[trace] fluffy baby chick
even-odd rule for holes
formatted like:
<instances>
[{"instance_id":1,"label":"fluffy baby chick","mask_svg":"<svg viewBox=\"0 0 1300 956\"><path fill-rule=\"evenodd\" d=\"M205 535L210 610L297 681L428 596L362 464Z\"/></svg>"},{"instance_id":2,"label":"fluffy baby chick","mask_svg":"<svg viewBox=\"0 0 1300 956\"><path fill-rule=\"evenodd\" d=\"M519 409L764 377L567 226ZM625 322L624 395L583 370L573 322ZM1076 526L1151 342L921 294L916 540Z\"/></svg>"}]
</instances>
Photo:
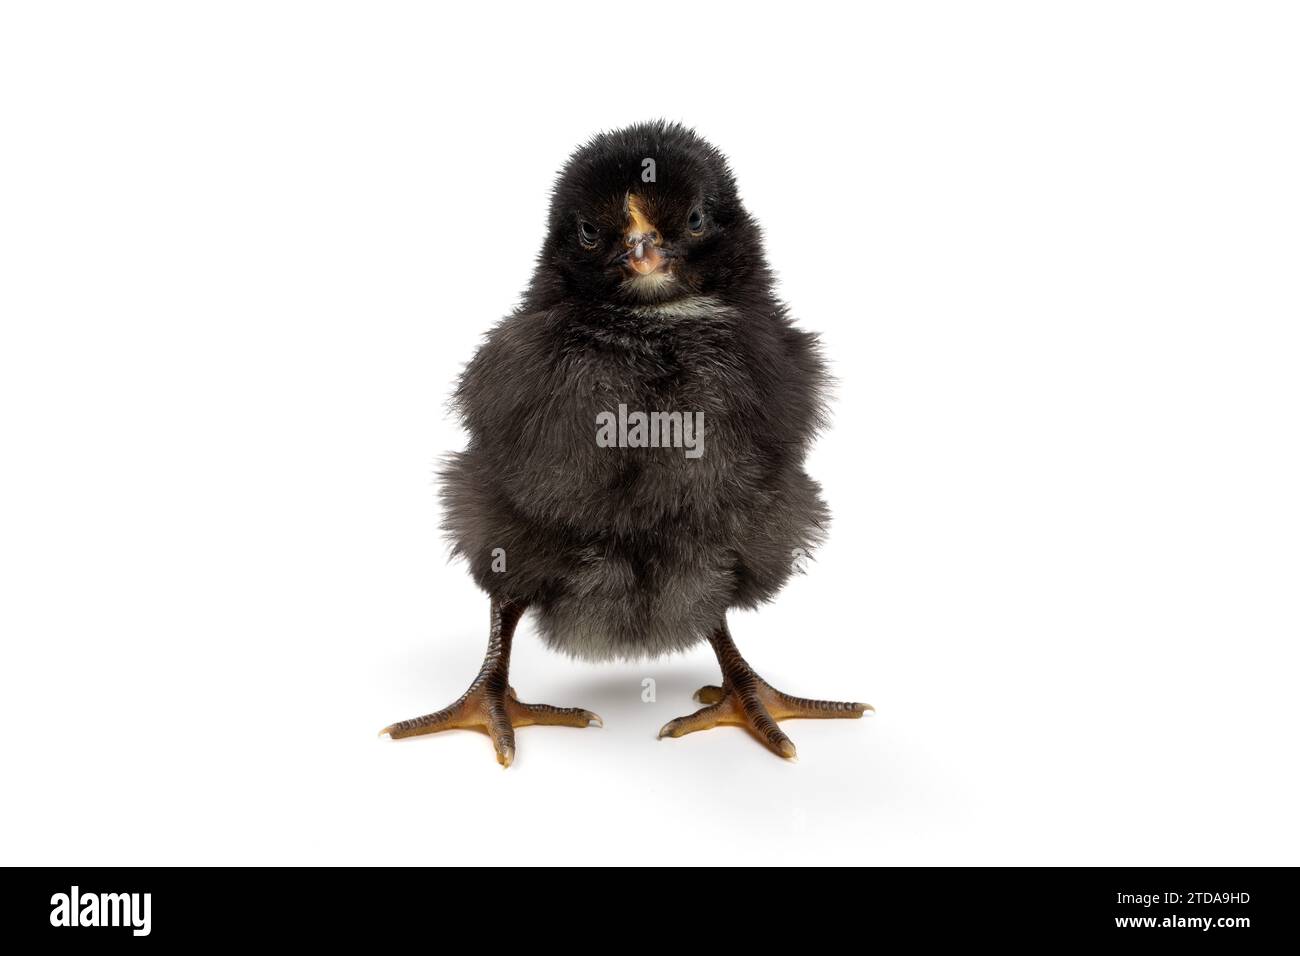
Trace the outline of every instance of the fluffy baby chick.
<instances>
[{"instance_id":1,"label":"fluffy baby chick","mask_svg":"<svg viewBox=\"0 0 1300 956\"><path fill-rule=\"evenodd\" d=\"M520 702L507 681L511 638L521 615L530 610L547 646L591 660L654 657L709 641L719 660L722 682L696 693L704 708L666 724L659 735L674 737L724 724L745 726L778 755L793 759L796 748L776 723L790 717L860 717L870 706L790 697L766 684L739 655L726 623L729 608L751 608L772 598L823 536L829 512L802 462L823 419L824 368L815 336L795 328L773 289L757 225L742 205L726 160L717 149L681 125L652 122L597 136L570 156L554 188L547 235L519 309L494 328L464 372L453 400L471 436L467 450L450 456L441 474L446 532L492 604L487 658L469 690L449 708L385 728L394 739L464 727L488 732L500 763L508 767L515 756L514 728L531 724L586 726L600 721L591 711Z\"/></svg>"}]
</instances>

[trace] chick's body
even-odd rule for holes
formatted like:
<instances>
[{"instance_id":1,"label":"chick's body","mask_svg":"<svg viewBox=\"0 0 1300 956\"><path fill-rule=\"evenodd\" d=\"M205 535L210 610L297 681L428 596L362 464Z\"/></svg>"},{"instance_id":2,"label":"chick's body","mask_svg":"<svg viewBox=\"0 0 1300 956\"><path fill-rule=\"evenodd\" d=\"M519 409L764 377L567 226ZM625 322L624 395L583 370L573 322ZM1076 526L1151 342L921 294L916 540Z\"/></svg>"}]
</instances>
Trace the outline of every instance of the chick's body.
<instances>
[{"instance_id":1,"label":"chick's body","mask_svg":"<svg viewBox=\"0 0 1300 956\"><path fill-rule=\"evenodd\" d=\"M540 633L550 646L586 658L655 656L705 639L730 607L749 607L776 594L797 559L815 545L828 518L816 485L803 471L802 457L818 416L821 367L812 337L791 327L780 306L760 289L757 295L700 295L677 303L600 307L562 301L542 310L518 313L497 326L463 375L457 398L471 437L469 449L453 458L443 473L447 528L481 588L495 596L525 603L536 612ZM621 406L629 410L702 413L702 452L691 459L682 447L601 447L597 442L597 417Z\"/></svg>"}]
</instances>

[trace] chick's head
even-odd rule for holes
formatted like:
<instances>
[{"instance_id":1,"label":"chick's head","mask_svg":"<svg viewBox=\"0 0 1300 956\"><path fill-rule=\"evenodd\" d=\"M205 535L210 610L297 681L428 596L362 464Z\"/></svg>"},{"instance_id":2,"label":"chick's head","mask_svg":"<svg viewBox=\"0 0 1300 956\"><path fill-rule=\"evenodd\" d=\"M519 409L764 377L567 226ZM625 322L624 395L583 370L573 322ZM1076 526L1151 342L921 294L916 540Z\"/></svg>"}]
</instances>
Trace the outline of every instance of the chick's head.
<instances>
[{"instance_id":1,"label":"chick's head","mask_svg":"<svg viewBox=\"0 0 1300 956\"><path fill-rule=\"evenodd\" d=\"M725 157L716 148L680 124L652 122L598 135L571 155L553 190L548 236L539 259L539 279L568 298L629 304L666 303L692 295L721 293L768 280L758 227L743 207Z\"/></svg>"}]
</instances>

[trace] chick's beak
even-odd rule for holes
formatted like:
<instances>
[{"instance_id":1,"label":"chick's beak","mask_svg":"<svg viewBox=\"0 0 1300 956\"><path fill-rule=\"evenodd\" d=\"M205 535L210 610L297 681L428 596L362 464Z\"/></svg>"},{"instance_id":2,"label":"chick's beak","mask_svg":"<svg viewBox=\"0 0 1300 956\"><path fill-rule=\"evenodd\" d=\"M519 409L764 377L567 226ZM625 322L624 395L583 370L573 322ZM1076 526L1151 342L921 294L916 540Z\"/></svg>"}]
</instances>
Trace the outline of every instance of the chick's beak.
<instances>
[{"instance_id":1,"label":"chick's beak","mask_svg":"<svg viewBox=\"0 0 1300 956\"><path fill-rule=\"evenodd\" d=\"M659 269L664 261L656 241L643 236L629 237L628 242L632 244L626 261L630 268L641 276L648 275Z\"/></svg>"},{"instance_id":2,"label":"chick's beak","mask_svg":"<svg viewBox=\"0 0 1300 956\"><path fill-rule=\"evenodd\" d=\"M629 195L627 205L628 224L625 232L624 243L628 250L623 259L627 266L640 276L650 275L661 268L666 260L660 249L660 235L647 217L639 199Z\"/></svg>"}]
</instances>

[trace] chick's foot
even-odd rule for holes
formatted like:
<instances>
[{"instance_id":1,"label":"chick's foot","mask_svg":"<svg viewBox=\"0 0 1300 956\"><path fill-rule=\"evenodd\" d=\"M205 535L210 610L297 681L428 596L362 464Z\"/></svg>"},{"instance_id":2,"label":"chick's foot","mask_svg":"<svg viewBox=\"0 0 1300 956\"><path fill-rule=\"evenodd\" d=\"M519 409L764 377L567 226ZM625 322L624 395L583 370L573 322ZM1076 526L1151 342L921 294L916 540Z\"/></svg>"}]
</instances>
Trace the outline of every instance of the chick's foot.
<instances>
[{"instance_id":1,"label":"chick's foot","mask_svg":"<svg viewBox=\"0 0 1300 956\"><path fill-rule=\"evenodd\" d=\"M660 730L659 737L679 737L698 731L725 725L745 726L775 753L787 759L796 758L796 749L792 741L777 725L778 721L795 718L859 718L875 709L868 704L817 700L795 697L776 690L759 677L737 651L724 623L710 638L723 672L723 686L702 686L694 698L707 706L689 715L672 720Z\"/></svg>"},{"instance_id":2,"label":"chick's foot","mask_svg":"<svg viewBox=\"0 0 1300 956\"><path fill-rule=\"evenodd\" d=\"M492 605L492 626L488 652L479 673L467 691L457 701L440 711L390 725L379 732L394 739L429 734L451 729L470 729L487 733L491 739L499 762L504 767L509 767L515 758L514 728L532 725L583 727L602 724L601 719L591 711L579 708L565 708L521 702L508 682L509 653L514 629L523 611L523 606L494 601Z\"/></svg>"}]
</instances>

